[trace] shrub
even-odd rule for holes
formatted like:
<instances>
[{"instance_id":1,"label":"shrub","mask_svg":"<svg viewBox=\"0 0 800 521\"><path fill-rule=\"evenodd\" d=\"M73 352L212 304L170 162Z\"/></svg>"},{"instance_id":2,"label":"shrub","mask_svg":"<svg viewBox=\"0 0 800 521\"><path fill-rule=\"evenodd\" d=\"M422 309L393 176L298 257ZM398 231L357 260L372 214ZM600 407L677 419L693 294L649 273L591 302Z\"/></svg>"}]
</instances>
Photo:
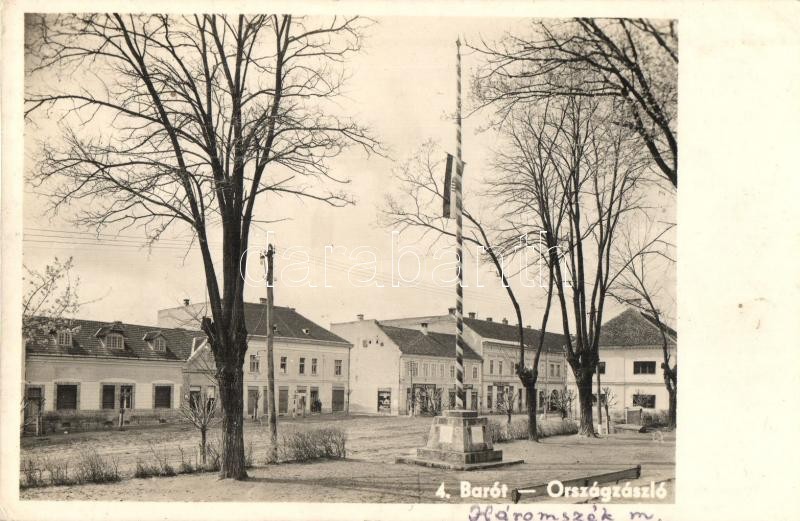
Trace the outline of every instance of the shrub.
<instances>
[{"instance_id":1,"label":"shrub","mask_svg":"<svg viewBox=\"0 0 800 521\"><path fill-rule=\"evenodd\" d=\"M113 458L107 459L99 455L95 449L87 449L82 451L77 468L76 483L101 483L116 482L121 480L121 476L118 469L117 461Z\"/></svg>"},{"instance_id":2,"label":"shrub","mask_svg":"<svg viewBox=\"0 0 800 521\"><path fill-rule=\"evenodd\" d=\"M45 485L45 482L43 478L42 471L38 462L31 458L26 458L22 461L21 472L23 478L20 483L20 488L25 488L40 487Z\"/></svg>"},{"instance_id":3,"label":"shrub","mask_svg":"<svg viewBox=\"0 0 800 521\"><path fill-rule=\"evenodd\" d=\"M142 459L137 458L136 463L136 467L134 473L134 478L146 478L160 475L159 474L159 467L155 464L151 462L147 462L140 460Z\"/></svg>"},{"instance_id":4,"label":"shrub","mask_svg":"<svg viewBox=\"0 0 800 521\"><path fill-rule=\"evenodd\" d=\"M49 476L49 484L55 486L72 485L76 483L76 478L69 476L69 464L66 460L60 462L56 461L46 460L44 466Z\"/></svg>"},{"instance_id":5,"label":"shrub","mask_svg":"<svg viewBox=\"0 0 800 521\"><path fill-rule=\"evenodd\" d=\"M220 470L221 466L221 454L217 447L218 447L218 444L212 441L209 441L206 448L207 452L207 462L204 470L211 471L216 471Z\"/></svg>"},{"instance_id":6,"label":"shrub","mask_svg":"<svg viewBox=\"0 0 800 521\"><path fill-rule=\"evenodd\" d=\"M643 410L642 415L642 425L650 427L660 427L668 425L669 422L668 417L668 412L664 410Z\"/></svg>"},{"instance_id":7,"label":"shrub","mask_svg":"<svg viewBox=\"0 0 800 521\"><path fill-rule=\"evenodd\" d=\"M154 446L150 443L150 448L157 465L158 471L157 475L162 476L175 476L176 474L174 467L169 463L167 453L161 453L157 452Z\"/></svg>"},{"instance_id":8,"label":"shrub","mask_svg":"<svg viewBox=\"0 0 800 521\"><path fill-rule=\"evenodd\" d=\"M297 462L301 462L324 458L337 459L346 457L346 434L344 430L334 427L325 427L303 431L298 431L282 435L279 449L280 459Z\"/></svg>"},{"instance_id":9,"label":"shrub","mask_svg":"<svg viewBox=\"0 0 800 521\"><path fill-rule=\"evenodd\" d=\"M195 460L194 464L189 460L186 459L184 450L182 447L178 447L180 454L180 464L178 472L182 474L187 474L199 472L203 470L203 466L198 463L197 455L195 452Z\"/></svg>"},{"instance_id":10,"label":"shrub","mask_svg":"<svg viewBox=\"0 0 800 521\"><path fill-rule=\"evenodd\" d=\"M528 418L513 420L510 425L505 422L500 422L490 419L487 425L487 438L491 439L492 443L501 443L516 440L528 439ZM537 421L537 430L539 438L543 438L560 435L565 435L576 434L578 431L578 426L576 422L572 420L553 419L545 421Z\"/></svg>"}]
</instances>

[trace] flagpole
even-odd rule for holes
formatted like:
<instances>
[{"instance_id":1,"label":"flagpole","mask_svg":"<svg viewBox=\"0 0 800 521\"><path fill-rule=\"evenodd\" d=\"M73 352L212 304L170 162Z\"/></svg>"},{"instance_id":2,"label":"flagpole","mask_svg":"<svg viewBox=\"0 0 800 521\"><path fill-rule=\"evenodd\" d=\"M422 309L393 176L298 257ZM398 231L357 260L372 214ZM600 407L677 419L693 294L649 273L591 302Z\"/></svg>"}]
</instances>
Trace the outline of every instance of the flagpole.
<instances>
[{"instance_id":1,"label":"flagpole","mask_svg":"<svg viewBox=\"0 0 800 521\"><path fill-rule=\"evenodd\" d=\"M458 272L456 307L456 322L457 326L456 337L456 385L457 389L456 410L465 410L463 351L463 239L462 233L463 221L462 192L462 173L463 168L462 155L461 82L461 61L460 46L460 35L456 42L457 48L457 63L456 67L457 75L456 146L456 154L457 158L454 179L456 214L456 232Z\"/></svg>"}]
</instances>

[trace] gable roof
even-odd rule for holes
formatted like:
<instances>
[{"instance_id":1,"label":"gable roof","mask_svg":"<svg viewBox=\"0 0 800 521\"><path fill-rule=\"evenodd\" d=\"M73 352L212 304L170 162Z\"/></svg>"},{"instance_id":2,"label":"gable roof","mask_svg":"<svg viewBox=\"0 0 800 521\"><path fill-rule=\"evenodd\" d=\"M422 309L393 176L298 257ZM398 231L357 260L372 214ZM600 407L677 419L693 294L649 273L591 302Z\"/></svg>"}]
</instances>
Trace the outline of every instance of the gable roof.
<instances>
[{"instance_id":1,"label":"gable roof","mask_svg":"<svg viewBox=\"0 0 800 521\"><path fill-rule=\"evenodd\" d=\"M402 354L439 357L456 359L455 335L431 332L425 334L418 330L384 325L378 323L378 325L400 349ZM480 356L465 343L464 350L464 359L481 360Z\"/></svg>"},{"instance_id":2,"label":"gable roof","mask_svg":"<svg viewBox=\"0 0 800 521\"><path fill-rule=\"evenodd\" d=\"M39 328L26 343L26 353L30 354L125 359L158 360L186 360L191 354L193 338L206 336L201 331L130 324L119 322L107 322L79 319L62 319L58 325L66 324L72 331L72 344L68 346L58 346L53 334L47 331L48 327ZM111 349L105 346L102 340L110 332L122 334L124 341L124 349ZM166 350L161 352L151 348L148 341L160 335L166 340ZM40 321L45 326L49 321L43 317L34 317L33 321Z\"/></svg>"},{"instance_id":3,"label":"gable roof","mask_svg":"<svg viewBox=\"0 0 800 521\"><path fill-rule=\"evenodd\" d=\"M464 323L477 334L487 340L496 340L519 343L519 334L517 326L503 323L478 319L465 318ZM565 344L563 334L545 332L543 350L550 352L563 352ZM540 330L524 327L523 330L523 339L526 346L537 346L539 341Z\"/></svg>"},{"instance_id":4,"label":"gable roof","mask_svg":"<svg viewBox=\"0 0 800 521\"><path fill-rule=\"evenodd\" d=\"M349 342L300 314L293 308L278 306L274 306L274 320L277 327L275 337L322 341L349 344ZM245 302L244 306L245 322L247 330L250 335L266 336L266 304Z\"/></svg>"},{"instance_id":5,"label":"gable roof","mask_svg":"<svg viewBox=\"0 0 800 521\"><path fill-rule=\"evenodd\" d=\"M602 325L600 336L600 346L641 346L662 345L662 337L653 317L636 309L629 308ZM664 324L664 328L668 335L670 344L674 345L677 338L677 332Z\"/></svg>"}]
</instances>

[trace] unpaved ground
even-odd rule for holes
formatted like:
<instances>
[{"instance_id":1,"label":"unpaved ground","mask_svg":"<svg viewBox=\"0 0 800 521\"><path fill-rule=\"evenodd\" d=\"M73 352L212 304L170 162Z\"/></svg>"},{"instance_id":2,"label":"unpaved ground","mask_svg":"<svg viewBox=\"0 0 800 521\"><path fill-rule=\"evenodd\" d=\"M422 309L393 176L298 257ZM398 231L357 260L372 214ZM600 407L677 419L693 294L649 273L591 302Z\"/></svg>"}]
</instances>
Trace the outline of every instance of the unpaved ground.
<instances>
[{"instance_id":1,"label":"unpaved ground","mask_svg":"<svg viewBox=\"0 0 800 521\"><path fill-rule=\"evenodd\" d=\"M48 459L54 461L76 461L83 449L92 448L103 456L115 459L122 474L132 473L137 459L152 460L154 450L160 455L166 455L175 467L180 463L180 447L187 456L195 454L200 441L199 432L188 424L173 424L148 428L130 429L122 431L112 430L40 437L27 437L22 439L21 462L30 457L36 460ZM321 415L292 419L281 419L278 426L279 434L295 429L310 428L317 426L334 426L347 430L347 453L349 458L376 461L392 462L396 456L407 453L409 449L420 446L431 425L431 419L426 417L390 417ZM252 447L255 465L263 464L269 437L267 423L248 422L245 426L245 445ZM209 432L208 441L219 443L220 431L218 426Z\"/></svg>"},{"instance_id":2,"label":"unpaved ground","mask_svg":"<svg viewBox=\"0 0 800 521\"><path fill-rule=\"evenodd\" d=\"M524 464L483 471L457 472L392 463L396 455L410 453L419 445L430 424L430 418L362 418L341 419L341 426L348 430L348 460L305 463L257 466L249 471L250 479L244 482L220 480L213 474L184 475L168 478L128 479L116 484L30 489L21 491L21 499L130 500L165 501L244 501L437 503L443 500L433 495L443 481L452 502L475 502L474 498L459 498L459 483L465 479L474 485L491 486L496 480L513 488L617 470L642 464L642 483L674 479L675 435L667 434L663 443L653 441L651 436L634 433L616 434L607 439L589 439L573 436L548 438L537 444L521 441L496 445L504 452L504 459L525 459ZM148 451L147 440L157 435L150 431L133 436L141 442L133 447L113 438L92 440L99 452L135 458L136 450ZM179 432L169 429L160 433L169 443L182 444L194 441L178 438L191 436L188 431ZM248 428L247 437L257 442L264 439L264 428ZM49 446L75 451L80 450L74 444L54 443ZM44 451L48 446L24 449L31 455ZM672 499L672 481L668 487Z\"/></svg>"}]
</instances>

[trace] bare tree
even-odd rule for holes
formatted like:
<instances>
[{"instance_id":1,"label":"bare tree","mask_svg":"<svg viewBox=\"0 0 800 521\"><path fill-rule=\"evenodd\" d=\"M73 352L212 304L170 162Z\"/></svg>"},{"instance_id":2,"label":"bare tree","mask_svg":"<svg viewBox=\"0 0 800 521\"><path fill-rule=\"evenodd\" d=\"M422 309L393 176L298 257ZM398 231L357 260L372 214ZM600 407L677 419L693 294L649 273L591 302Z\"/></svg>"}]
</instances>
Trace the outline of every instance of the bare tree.
<instances>
[{"instance_id":1,"label":"bare tree","mask_svg":"<svg viewBox=\"0 0 800 521\"><path fill-rule=\"evenodd\" d=\"M611 435L611 422L610 418L609 409L617 404L617 399L616 395L613 390L609 387L603 387L602 390L603 396L602 400L606 415L606 425L607 433Z\"/></svg>"},{"instance_id":2,"label":"bare tree","mask_svg":"<svg viewBox=\"0 0 800 521\"><path fill-rule=\"evenodd\" d=\"M51 194L53 211L77 201L75 223L88 226L140 226L149 241L155 241L174 223L190 230L202 257L210 312L201 322L215 358L223 416L222 478L246 478L243 436L243 366L247 345L243 295L251 223L264 220L266 205L259 216L254 210L259 199L283 217L290 213L279 201L280 196L321 201L338 207L353 202L345 192L325 189L327 183L346 183L332 174L329 160L352 144L371 152L378 145L365 128L345 116L332 100L339 94L345 76L340 64L360 48L364 20L354 17L313 20L284 15L226 16L123 15L118 13L29 16L27 118L50 117L53 112L62 120L60 139L43 144L33 181ZM212 252L209 237L217 225L223 239L220 251ZM47 73L65 73L62 83L48 81Z\"/></svg>"},{"instance_id":3,"label":"bare tree","mask_svg":"<svg viewBox=\"0 0 800 521\"><path fill-rule=\"evenodd\" d=\"M400 198L388 194L382 217L385 225L395 228L401 232L414 229L418 230L422 239L431 234L434 243L444 237L455 238L455 232L440 213L441 203L445 196L442 182L444 155L434 143L428 141L414 155L398 166L395 175L402 185L399 192L406 195ZM548 277L548 282L551 286L547 294L545 310L534 353L533 363L530 367L525 364L525 343L521 305L509 280L511 274L506 272L504 250L519 247L520 236L503 239L495 234L464 206L463 213L466 223L463 240L479 248L491 262L515 311L519 346L519 362L517 366L517 374L526 391L528 419L528 439L534 441L539 440L536 423L537 399L535 389L538 377L538 366L545 339L547 325L552 299L552 277ZM544 259L548 265L550 260L545 254Z\"/></svg>"},{"instance_id":4,"label":"bare tree","mask_svg":"<svg viewBox=\"0 0 800 521\"><path fill-rule=\"evenodd\" d=\"M22 302L22 330L23 344L41 337L55 334L60 330L74 327L70 316L75 314L84 302L79 301L78 296L80 278L72 274L74 264L72 256L62 262L57 256L41 270L35 270L23 265L24 272L23 283L27 287ZM36 435L42 432L42 415L45 405L44 396L29 398L25 384L27 380L25 353L23 352L22 362L23 389L20 407L21 417L21 432L33 425Z\"/></svg>"},{"instance_id":5,"label":"bare tree","mask_svg":"<svg viewBox=\"0 0 800 521\"><path fill-rule=\"evenodd\" d=\"M22 330L23 338L27 340L38 334L45 334L54 329L70 326L69 316L75 314L82 303L78 299L77 291L80 284L80 278L71 274L74 265L72 256L62 262L56 256L52 262L39 271L23 266L25 273L23 281L27 288L22 304Z\"/></svg>"},{"instance_id":6,"label":"bare tree","mask_svg":"<svg viewBox=\"0 0 800 521\"><path fill-rule=\"evenodd\" d=\"M515 407L518 402L521 391L515 392L511 392L508 390L504 390L497 398L497 410L507 415L507 423L510 424L511 422L512 415L515 411Z\"/></svg>"},{"instance_id":7,"label":"bare tree","mask_svg":"<svg viewBox=\"0 0 800 521\"><path fill-rule=\"evenodd\" d=\"M566 347L566 357L576 378L581 417L580 434L595 436L592 419L592 381L599 359L598 347L606 295L621 270L612 252L619 225L631 213L642 209L640 190L649 161L630 130L614 124L615 104L604 100L575 96L548 100L542 107L520 106L508 115L498 129L506 144L496 157L497 176L491 181L492 193L498 201L509 224L505 232L516 236L534 231L543 237L551 280L550 291L557 299Z\"/></svg>"},{"instance_id":8,"label":"bare tree","mask_svg":"<svg viewBox=\"0 0 800 521\"><path fill-rule=\"evenodd\" d=\"M651 277L659 268L659 262L668 269L674 269L674 260L671 255L672 245L659 239L664 233L659 231L655 232L658 239L654 241L647 238L652 235L655 224L651 219L648 225L640 227L638 233L628 232L618 246L618 255L628 260L612 291L612 295L619 301L640 311L657 329L661 338L662 356L661 366L665 385L669 396L668 425L672 430L676 427L677 413L677 361L673 362L671 352L677 340L677 333L665 323L663 305L659 303L662 298L662 287L657 277ZM671 229L673 225L660 223L666 230ZM649 247L641 247L642 243L646 243Z\"/></svg>"},{"instance_id":9,"label":"bare tree","mask_svg":"<svg viewBox=\"0 0 800 521\"><path fill-rule=\"evenodd\" d=\"M200 445L202 462L205 466L207 458L207 435L208 429L217 418L216 415L217 401L213 399L199 400L192 399L191 395L186 395L180 407L180 411L183 417L191 423L199 430L201 438Z\"/></svg>"},{"instance_id":10,"label":"bare tree","mask_svg":"<svg viewBox=\"0 0 800 521\"><path fill-rule=\"evenodd\" d=\"M582 96L594 98L612 98L618 100L615 120L618 124L635 131L650 154L661 175L676 188L678 178L677 103L678 36L676 20L574 18L567 20L534 21L529 35L508 35L499 42L481 44L472 48L486 55L486 64L475 77L476 95L479 106L494 105L500 119L505 118L515 105L535 103L561 96Z\"/></svg>"},{"instance_id":11,"label":"bare tree","mask_svg":"<svg viewBox=\"0 0 800 521\"><path fill-rule=\"evenodd\" d=\"M554 392L555 400L552 400L552 404L561 415L562 419L565 419L571 415L573 404L575 402L576 398L575 394L573 390L565 387L559 392Z\"/></svg>"}]
</instances>

